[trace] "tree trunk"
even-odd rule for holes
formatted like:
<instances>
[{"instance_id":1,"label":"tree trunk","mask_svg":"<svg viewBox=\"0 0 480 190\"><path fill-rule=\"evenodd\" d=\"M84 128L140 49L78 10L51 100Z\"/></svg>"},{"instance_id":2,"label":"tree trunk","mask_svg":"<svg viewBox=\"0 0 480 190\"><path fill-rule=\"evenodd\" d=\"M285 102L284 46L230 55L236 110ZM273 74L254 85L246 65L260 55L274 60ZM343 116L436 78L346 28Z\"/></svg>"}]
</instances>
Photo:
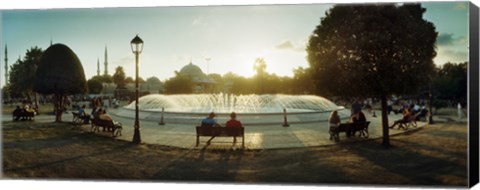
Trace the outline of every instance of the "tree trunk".
<instances>
[{"instance_id":1,"label":"tree trunk","mask_svg":"<svg viewBox=\"0 0 480 190\"><path fill-rule=\"evenodd\" d=\"M382 144L385 148L389 148L390 147L389 136L388 116L387 109L387 99L385 95L382 95L381 98L381 112L382 122L383 140Z\"/></svg>"},{"instance_id":2,"label":"tree trunk","mask_svg":"<svg viewBox=\"0 0 480 190\"><path fill-rule=\"evenodd\" d=\"M54 107L56 118L55 122L62 122L63 106L63 104L64 96L59 94L55 94L55 102Z\"/></svg>"},{"instance_id":3,"label":"tree trunk","mask_svg":"<svg viewBox=\"0 0 480 190\"><path fill-rule=\"evenodd\" d=\"M37 94L38 93L34 92L34 105L35 109L38 109L38 101Z\"/></svg>"}]
</instances>

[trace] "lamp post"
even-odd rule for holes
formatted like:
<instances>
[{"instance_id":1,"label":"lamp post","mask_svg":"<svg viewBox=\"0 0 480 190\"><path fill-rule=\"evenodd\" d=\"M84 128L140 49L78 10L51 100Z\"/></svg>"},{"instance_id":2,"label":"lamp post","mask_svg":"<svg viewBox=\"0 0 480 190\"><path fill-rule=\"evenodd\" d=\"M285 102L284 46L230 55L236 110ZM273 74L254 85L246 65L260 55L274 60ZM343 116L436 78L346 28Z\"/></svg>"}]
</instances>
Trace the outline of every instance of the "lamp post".
<instances>
[{"instance_id":1,"label":"lamp post","mask_svg":"<svg viewBox=\"0 0 480 190\"><path fill-rule=\"evenodd\" d=\"M131 47L132 51L135 55L135 70L136 74L135 81L135 114L134 133L132 142L138 145L141 141L139 127L140 129L139 120L138 100L139 98L139 84L138 86L139 77L138 70L139 70L138 66L139 54L142 52L143 48L143 41L137 34L131 41Z\"/></svg>"}]
</instances>

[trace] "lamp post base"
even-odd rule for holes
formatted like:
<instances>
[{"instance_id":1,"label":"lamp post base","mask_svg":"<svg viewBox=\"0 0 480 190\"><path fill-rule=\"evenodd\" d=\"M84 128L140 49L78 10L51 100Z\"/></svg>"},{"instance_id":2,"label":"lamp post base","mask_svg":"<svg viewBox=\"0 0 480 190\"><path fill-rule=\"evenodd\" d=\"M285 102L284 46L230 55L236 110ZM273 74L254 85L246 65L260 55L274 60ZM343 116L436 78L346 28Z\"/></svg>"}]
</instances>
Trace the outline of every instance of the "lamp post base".
<instances>
[{"instance_id":1,"label":"lamp post base","mask_svg":"<svg viewBox=\"0 0 480 190\"><path fill-rule=\"evenodd\" d=\"M137 126L134 130L134 133L132 143L137 144L139 144L141 142L140 133L138 128Z\"/></svg>"}]
</instances>

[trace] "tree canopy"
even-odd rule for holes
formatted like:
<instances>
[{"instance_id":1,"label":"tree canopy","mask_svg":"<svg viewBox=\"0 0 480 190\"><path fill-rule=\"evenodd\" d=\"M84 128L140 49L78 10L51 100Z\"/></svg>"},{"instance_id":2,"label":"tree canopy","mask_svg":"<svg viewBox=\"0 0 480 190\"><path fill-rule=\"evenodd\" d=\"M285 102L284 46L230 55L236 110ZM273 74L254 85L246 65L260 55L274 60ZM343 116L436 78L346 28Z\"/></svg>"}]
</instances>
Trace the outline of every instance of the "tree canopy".
<instances>
[{"instance_id":1,"label":"tree canopy","mask_svg":"<svg viewBox=\"0 0 480 190\"><path fill-rule=\"evenodd\" d=\"M23 59L19 58L15 64L11 65L11 68L9 74L10 91L14 94L20 94L27 97L28 100L31 100L31 95L33 92L33 83L34 85L36 71L41 57L43 53L42 49L35 46L30 49L28 49Z\"/></svg>"},{"instance_id":2,"label":"tree canopy","mask_svg":"<svg viewBox=\"0 0 480 190\"><path fill-rule=\"evenodd\" d=\"M75 53L70 48L63 44L55 44L47 48L41 58L36 72L34 85L33 87L36 92L44 94L55 94L55 100L54 109L56 113L56 121L61 121L61 116L63 111L58 110L63 110L64 98L68 95L85 93L87 89L86 80L83 68L80 61Z\"/></svg>"},{"instance_id":3,"label":"tree canopy","mask_svg":"<svg viewBox=\"0 0 480 190\"><path fill-rule=\"evenodd\" d=\"M100 81L93 78L87 81L88 92L91 94L100 94L102 92L103 88L103 86L101 82Z\"/></svg>"},{"instance_id":4,"label":"tree canopy","mask_svg":"<svg viewBox=\"0 0 480 190\"><path fill-rule=\"evenodd\" d=\"M124 71L123 67L119 66L115 69L115 72L113 76L113 82L117 85L117 89L124 89L126 84L126 75Z\"/></svg>"},{"instance_id":5,"label":"tree canopy","mask_svg":"<svg viewBox=\"0 0 480 190\"><path fill-rule=\"evenodd\" d=\"M411 94L416 93L422 83L428 83L434 70L433 58L436 56L435 43L437 36L434 25L421 17L426 10L419 4L405 4L401 6L390 4L380 5L337 5L330 9L310 37L307 47L308 59L318 94L327 95L362 97L379 97L382 101L383 144L389 147L388 130L388 119L386 115L386 97L394 94Z\"/></svg>"},{"instance_id":6,"label":"tree canopy","mask_svg":"<svg viewBox=\"0 0 480 190\"><path fill-rule=\"evenodd\" d=\"M437 68L436 76L433 82L435 92L434 93L438 98L443 99L455 100L466 103L467 97L467 84L468 63L466 62L457 64L449 62L443 65L439 68Z\"/></svg>"}]
</instances>

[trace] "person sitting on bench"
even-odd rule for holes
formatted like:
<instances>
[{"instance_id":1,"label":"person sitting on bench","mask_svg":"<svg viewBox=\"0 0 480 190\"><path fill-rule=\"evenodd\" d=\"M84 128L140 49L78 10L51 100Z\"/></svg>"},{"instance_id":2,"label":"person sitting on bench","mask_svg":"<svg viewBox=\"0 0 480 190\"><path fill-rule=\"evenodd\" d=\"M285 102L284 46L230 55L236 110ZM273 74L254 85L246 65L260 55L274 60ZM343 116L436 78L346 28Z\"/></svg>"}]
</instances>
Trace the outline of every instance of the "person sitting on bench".
<instances>
[{"instance_id":1,"label":"person sitting on bench","mask_svg":"<svg viewBox=\"0 0 480 190\"><path fill-rule=\"evenodd\" d=\"M84 106L80 107L78 113L80 118L82 118L85 124L88 124L90 119L90 115L89 114L85 112L86 105L82 105Z\"/></svg>"},{"instance_id":2,"label":"person sitting on bench","mask_svg":"<svg viewBox=\"0 0 480 190\"><path fill-rule=\"evenodd\" d=\"M231 119L230 120L226 122L226 127L241 127L242 125L242 123L238 120L236 120L236 113L234 112L233 111L230 115Z\"/></svg>"},{"instance_id":3,"label":"person sitting on bench","mask_svg":"<svg viewBox=\"0 0 480 190\"><path fill-rule=\"evenodd\" d=\"M98 118L101 120L109 121L113 121L111 122L115 125L113 126L120 127L121 125L122 124L118 122L113 120L111 116L106 112L106 109L103 109L103 110L99 116Z\"/></svg>"},{"instance_id":4,"label":"person sitting on bench","mask_svg":"<svg viewBox=\"0 0 480 190\"><path fill-rule=\"evenodd\" d=\"M94 119L99 119L99 117L102 113L103 115L103 109L101 108L97 109L96 111L92 111L92 114Z\"/></svg>"},{"instance_id":5,"label":"person sitting on bench","mask_svg":"<svg viewBox=\"0 0 480 190\"><path fill-rule=\"evenodd\" d=\"M411 114L409 110L410 109L404 109L403 112L403 117L401 119L394 121L393 125L388 128L392 128L390 129L394 128L396 125L408 122L410 118Z\"/></svg>"},{"instance_id":6,"label":"person sitting on bench","mask_svg":"<svg viewBox=\"0 0 480 190\"><path fill-rule=\"evenodd\" d=\"M24 109L20 108L20 106L17 106L15 110L13 112L14 120L16 121L20 120L21 116L25 111Z\"/></svg>"},{"instance_id":7,"label":"person sitting on bench","mask_svg":"<svg viewBox=\"0 0 480 190\"><path fill-rule=\"evenodd\" d=\"M339 126L341 121L340 122L340 118L338 114L338 110L337 112L336 110L332 112L329 118L329 124L330 128L335 128Z\"/></svg>"},{"instance_id":8,"label":"person sitting on bench","mask_svg":"<svg viewBox=\"0 0 480 190\"><path fill-rule=\"evenodd\" d=\"M213 112L212 111L209 115L209 116L202 120L201 125L202 127L206 126L215 127L221 127L221 125L217 123L217 121L213 118L215 117L215 113Z\"/></svg>"},{"instance_id":9,"label":"person sitting on bench","mask_svg":"<svg viewBox=\"0 0 480 190\"><path fill-rule=\"evenodd\" d=\"M351 117L351 122L353 123L357 123L366 122L366 118L363 112L361 111L358 112Z\"/></svg>"}]
</instances>

